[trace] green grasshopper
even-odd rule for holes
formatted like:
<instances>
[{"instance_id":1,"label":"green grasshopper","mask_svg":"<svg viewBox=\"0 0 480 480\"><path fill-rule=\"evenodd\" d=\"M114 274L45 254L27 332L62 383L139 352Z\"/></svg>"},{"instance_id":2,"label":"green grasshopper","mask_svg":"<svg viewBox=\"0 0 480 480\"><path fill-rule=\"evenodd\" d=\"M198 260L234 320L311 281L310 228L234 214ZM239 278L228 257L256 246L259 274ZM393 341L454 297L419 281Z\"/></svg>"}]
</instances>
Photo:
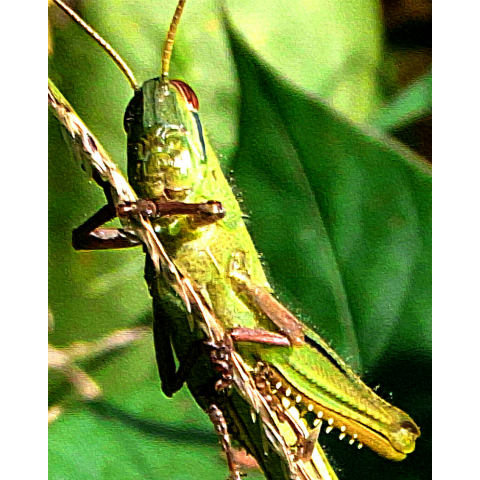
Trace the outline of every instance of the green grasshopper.
<instances>
[{"instance_id":1,"label":"green grasshopper","mask_svg":"<svg viewBox=\"0 0 480 480\"><path fill-rule=\"evenodd\" d=\"M198 403L206 410L211 399L218 399L218 380L205 373L220 369L223 382L228 382L230 365L222 365L225 345L215 344L210 355L205 355L201 346L206 336L196 326L202 323L207 311L212 313L233 344L232 348L248 366L256 381L256 389L278 418L294 430L299 419L305 420L310 437L317 437L324 423L326 434L335 428L340 430L339 439L349 437L349 442L368 446L385 457L400 461L413 450L420 430L407 415L384 401L368 388L322 339L300 322L273 297L258 256L242 219L242 212L221 170L217 159L205 137L198 114L198 101L192 89L182 81L168 79L169 63L175 32L185 1L180 0L163 54L161 77L147 81L139 89L131 73L116 54L111 55L129 79L135 94L125 113L125 128L128 138L129 180L140 200L132 200L116 206L109 198L109 204L74 232L74 247L83 250L134 247L142 243L131 231L101 228L103 224L118 214L127 221L135 215L150 219L167 257L171 259L181 276L194 286L196 310L188 307L191 299L177 290L172 291L171 278L159 274L151 258L147 255L146 278L153 299L155 316L154 333L157 360L164 393L169 397L186 382ZM249 442L245 430L236 436L258 460L261 456ZM226 405L224 414L235 425L231 417L243 409ZM301 451L300 433L296 431L297 439L292 446ZM297 454L298 458L308 463L312 448L308 454ZM181 367L176 368L172 345ZM232 477L236 478L235 466L231 466ZM211 360L220 349L222 355ZM55 2L65 9L60 1Z\"/></svg>"},{"instance_id":2,"label":"green grasshopper","mask_svg":"<svg viewBox=\"0 0 480 480\"><path fill-rule=\"evenodd\" d=\"M201 381L198 387L193 380L189 380L189 388L199 404L207 411L221 437L221 441L227 457L232 479L239 480L239 472L235 465L224 416L234 428L234 439L254 455L268 479L334 480L336 477L325 456L303 424L297 419L291 418L288 423L279 423L278 418L256 386L243 359L232 349L230 336L225 337L224 331L187 279L173 265L148 221L137 215L131 214L124 218L130 232L130 239L143 244L147 252L154 277L163 278L173 300L192 321L192 331L183 337L183 345L189 345L191 352L198 348L197 335L201 335L203 344L208 343L210 355L194 355L196 365L201 367L197 376ZM135 203L136 195L120 174L101 146L49 79L49 105L64 127L75 152L82 162L84 169L92 170L93 177L104 190L107 197L118 208L124 210L126 206ZM82 25L83 21L60 2L61 7ZM77 239L82 238L81 231L89 228L85 225L74 234ZM102 231L108 235L112 234L121 239L118 231ZM299 443L294 456L289 445ZM111 238L104 238L103 246L111 244ZM228 385L229 395L220 394ZM215 377L209 377L213 364ZM100 216L105 213L108 209L102 209ZM224 374L218 379L218 371ZM297 441L300 435L303 441Z\"/></svg>"},{"instance_id":3,"label":"green grasshopper","mask_svg":"<svg viewBox=\"0 0 480 480\"><path fill-rule=\"evenodd\" d=\"M227 457L232 479L238 480L239 475L230 446L229 437L222 411L226 413L230 423L235 429L234 439L247 449L257 460L268 479L333 480L337 479L322 450L315 444L316 436L311 434L297 417L289 417L287 422L279 422L279 417L270 407L266 398L257 388L250 373L250 369L243 360L231 347L231 339L223 330L187 279L181 276L166 254L150 224L141 217L136 218L132 215L127 223L128 227L143 244L153 264L156 276L165 276L174 296L181 300L189 313L196 309L195 326L202 331L213 354L207 360L201 378L205 379L210 364L217 365L217 370L223 371L223 378L215 377L215 392L206 396L195 389L191 382L189 387L199 404L205 407L221 436L221 441ZM48 97L50 106L70 137L69 142L84 166L92 169L94 178L104 189L107 197L116 205L122 208L136 199L136 195L98 142L75 113L73 109L49 79ZM230 390L227 396L214 393L223 390L227 385ZM225 353L229 356L228 369L224 368L226 358ZM55 358L51 367L59 368ZM295 456L290 446L296 444ZM194 349L199 345L189 342ZM217 353L224 350L223 358ZM217 407L217 403L222 405L222 410ZM185 336L184 342L190 340ZM199 364L201 358L196 357Z\"/></svg>"}]
</instances>

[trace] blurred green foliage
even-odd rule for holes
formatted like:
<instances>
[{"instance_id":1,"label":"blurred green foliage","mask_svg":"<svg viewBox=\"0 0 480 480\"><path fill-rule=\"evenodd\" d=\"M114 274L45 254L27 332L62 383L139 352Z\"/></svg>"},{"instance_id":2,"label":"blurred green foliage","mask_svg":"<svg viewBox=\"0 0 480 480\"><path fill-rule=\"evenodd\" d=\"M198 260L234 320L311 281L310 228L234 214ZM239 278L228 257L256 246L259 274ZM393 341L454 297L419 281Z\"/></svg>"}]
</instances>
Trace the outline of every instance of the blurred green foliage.
<instances>
[{"instance_id":1,"label":"blurred green foliage","mask_svg":"<svg viewBox=\"0 0 480 480\"><path fill-rule=\"evenodd\" d=\"M225 172L230 170L250 216L249 226L278 295L372 382L381 384L380 394L410 414L423 430L416 451L400 464L384 460L364 449L360 453L330 437L321 435L341 478L428 478L430 466L431 258L430 171L413 153L384 137L380 120L375 131L353 125L350 120L364 125L370 118L395 118L395 111L383 106L378 77L383 67L381 17L377 1L226 1L229 17L237 32L230 31L230 41L215 1L189 0L179 29L170 76L188 81L198 95L204 125L223 157ZM50 426L50 477L54 479L107 479L130 478L175 479L224 479L227 471L214 431L185 388L170 400L162 395L155 366L151 337L80 365L103 388L103 399L86 403L60 374L51 374L50 405L62 405L65 413ZM143 253L139 251L75 253L71 247L71 232L105 203L101 190L92 185L70 156L57 123L52 117L49 141L49 303L54 322L49 342L58 347L67 347L76 342L94 342L117 330L151 322L151 303L143 278ZM109 58L54 5L50 10L53 53L50 59L50 76L124 172L126 161L123 112L132 94L128 85ZM73 7L113 45L131 67L139 82L158 75L161 48L175 5L170 1L98 0L94 2L77 2ZM400 95L402 111L413 111L425 97ZM249 472L249 478L262 478L260 474Z\"/></svg>"},{"instance_id":2,"label":"blurred green foliage","mask_svg":"<svg viewBox=\"0 0 480 480\"><path fill-rule=\"evenodd\" d=\"M386 132L393 132L399 129L417 119L430 115L432 110L432 73L431 70L417 79L410 85L404 89L392 100L381 108L370 123L374 126Z\"/></svg>"}]
</instances>

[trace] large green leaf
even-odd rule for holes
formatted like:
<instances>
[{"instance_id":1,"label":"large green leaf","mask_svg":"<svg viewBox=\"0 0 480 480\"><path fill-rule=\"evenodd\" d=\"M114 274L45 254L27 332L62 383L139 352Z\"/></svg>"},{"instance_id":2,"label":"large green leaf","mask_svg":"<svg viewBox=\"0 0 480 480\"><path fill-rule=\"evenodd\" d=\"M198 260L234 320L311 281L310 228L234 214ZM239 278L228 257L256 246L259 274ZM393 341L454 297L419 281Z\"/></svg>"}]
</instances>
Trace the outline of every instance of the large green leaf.
<instances>
[{"instance_id":1,"label":"large green leaf","mask_svg":"<svg viewBox=\"0 0 480 480\"><path fill-rule=\"evenodd\" d=\"M408 412L428 429L430 408L431 310L431 180L430 167L405 148L384 137L353 124L325 103L287 84L257 56L232 26L228 29L241 85L240 145L232 166L237 184L250 217L250 231L281 297L300 311L305 323L329 340L356 369L367 371L394 392L394 403ZM419 452L400 466L372 457L372 464L381 471L388 470L388 478L411 478L416 472L429 470L429 430L418 442ZM366 469L353 468L355 457L347 478L364 478Z\"/></svg>"},{"instance_id":2,"label":"large green leaf","mask_svg":"<svg viewBox=\"0 0 480 480\"><path fill-rule=\"evenodd\" d=\"M249 43L290 83L253 62L242 63L238 71L242 89L241 104L233 63L220 17L211 0L190 0L180 27L171 74L192 84L200 100L203 121L215 145L228 148L240 141L234 174L252 216L250 226L260 250L265 256L273 286L304 319L316 325L322 308L326 319L317 328L356 364L369 368L371 380L394 392L394 403L405 408L422 427L418 452L401 465L381 460L369 452L353 453L352 458L363 466L344 470L346 475L372 475L372 468L390 469L392 478L411 464L428 458L428 388L421 390L410 383L424 374L429 361L429 311L422 316L428 294L429 256L418 262L418 242L409 248L411 267L426 274L410 274L397 285L406 263L387 262L383 271L376 257L385 258L385 252L360 247L357 239L371 235L381 244L390 233L384 231L389 218L401 223L387 247L411 242L411 211L417 207L413 184L426 181L419 168L382 141L372 139L291 84L321 96L358 122L370 116L380 102L375 78L380 65L381 26L376 1L345 2L268 0L261 2L228 2L234 24L248 37ZM52 375L51 402L64 404L66 412L50 429L51 478L224 478L227 472L210 424L185 390L168 401L160 391L150 339L80 365L103 389L105 399L87 406L59 374ZM63 348L79 341L94 342L118 329L150 322L151 303L142 275L144 258L141 251L75 253L71 247L71 231L104 204L103 192L88 182L78 165L72 161L54 119L49 137L49 300L54 322L50 343ZM123 112L131 96L128 85L106 55L53 5L51 76L90 128L125 172L125 138L122 127ZM137 2L100 0L86 3L81 13L124 57L140 81L158 75L160 51L174 7L171 0ZM390 210L379 218L365 216L364 203L385 202L385 189L366 197L355 171L365 169L360 179L370 185L371 174L379 185L383 176L389 179L390 200L398 197L406 216L397 218ZM253 145L260 146L268 159L285 161L257 173L265 176L261 185L249 182L248 163L243 168L239 161L263 160L258 156L246 158ZM375 154L378 164L356 164L373 149L386 151L386 158ZM237 39L234 54L238 65L245 53L252 61L252 53ZM396 316L386 317L383 305L404 292L404 307L398 300L391 305ZM297 158L328 158L331 164L308 162L299 167ZM342 444L336 449L339 465L352 450ZM404 170L392 181L391 164L396 158ZM428 230L428 206L419 219L420 230ZM385 273L384 281L369 271L369 262ZM411 378L397 367L403 362L418 375ZM387 327L363 321L378 314ZM276 241L269 240L269 228L279 222ZM289 216L280 208L284 197L291 199ZM307 218L310 223L300 229L294 219ZM379 283L393 295L379 295ZM263 91L254 78L265 78ZM326 133L332 136L331 146L324 143ZM350 132L359 142L344 140ZM237 127L238 113L242 113L240 133ZM227 170L232 158L223 158ZM294 135L292 123L301 128ZM410 404L404 400L410 388ZM267 212L254 209L272 206ZM345 206L344 191L351 205ZM357 299L367 292L364 303Z\"/></svg>"}]
</instances>

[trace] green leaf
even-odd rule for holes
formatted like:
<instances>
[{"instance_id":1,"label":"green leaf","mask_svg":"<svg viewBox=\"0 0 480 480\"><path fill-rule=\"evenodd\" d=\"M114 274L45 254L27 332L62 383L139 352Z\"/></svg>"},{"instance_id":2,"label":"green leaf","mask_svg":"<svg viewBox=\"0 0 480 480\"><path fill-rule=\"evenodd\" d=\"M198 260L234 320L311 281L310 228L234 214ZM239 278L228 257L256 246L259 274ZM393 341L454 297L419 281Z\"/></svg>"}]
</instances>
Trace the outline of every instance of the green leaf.
<instances>
[{"instance_id":1,"label":"green leaf","mask_svg":"<svg viewBox=\"0 0 480 480\"><path fill-rule=\"evenodd\" d=\"M79 411L69 412L50 427L49 456L50 480L66 479L85 480L97 479L114 480L125 478L132 479L156 479L186 480L192 478L191 471L195 472L196 478L204 478L224 480L226 476L224 461L217 447L218 441L212 429L185 428L180 422L174 425L148 420L105 402L93 404Z\"/></svg>"},{"instance_id":2,"label":"green leaf","mask_svg":"<svg viewBox=\"0 0 480 480\"><path fill-rule=\"evenodd\" d=\"M240 146L232 165L235 179L250 217L249 226L257 248L262 252L277 293L290 305L302 312L301 318L325 338L355 367L374 373L395 396L393 403L408 412L422 426L428 427L430 415L431 304L431 180L430 167L408 150L389 139L353 124L326 104L287 83L253 51L228 21L227 26L241 86ZM368 454L368 460L381 471L388 470L387 478L410 478L417 468L429 471L429 438L427 429L426 439L419 438L417 451L407 461L407 467L394 465ZM363 478L368 467L362 470L350 462L347 478Z\"/></svg>"}]
</instances>

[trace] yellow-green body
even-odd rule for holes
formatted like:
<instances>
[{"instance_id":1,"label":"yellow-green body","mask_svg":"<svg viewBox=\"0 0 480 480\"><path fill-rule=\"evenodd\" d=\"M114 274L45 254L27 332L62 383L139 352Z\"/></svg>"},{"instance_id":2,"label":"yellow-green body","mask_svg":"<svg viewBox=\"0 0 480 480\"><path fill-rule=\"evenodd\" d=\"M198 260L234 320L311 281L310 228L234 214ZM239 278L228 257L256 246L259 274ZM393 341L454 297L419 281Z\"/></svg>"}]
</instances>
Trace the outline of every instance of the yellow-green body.
<instances>
[{"instance_id":1,"label":"yellow-green body","mask_svg":"<svg viewBox=\"0 0 480 480\"><path fill-rule=\"evenodd\" d=\"M181 88L164 78L147 81L129 106L126 112L129 155L129 180L140 198L195 203L213 200L221 202L226 212L224 219L199 227L190 216L175 216L153 220L158 237L179 270L190 279L226 330L241 327L279 332L278 328L259 307L252 304L240 291L237 278L232 273L233 263L254 286L268 289L268 283L258 255L244 223L240 207L221 169L217 158L204 136L197 110L193 107L190 90L185 94L186 85L181 82ZM288 347L238 342L236 348L253 370L259 361L269 365L274 383L270 382L270 390L288 411L292 407L303 416L309 413L310 428L326 421L327 432L338 427L341 436L367 445L385 457L401 461L413 448L420 431L408 415L384 401L365 385L322 339L304 326L305 342ZM183 306L170 293L170 287L163 278L153 278L148 272L146 276L156 307L156 322L170 322L168 328L177 357L182 361L191 355L193 343L201 338L201 332L193 332L191 319ZM187 382L191 388L204 375L197 364ZM160 373L163 366L159 357Z\"/></svg>"},{"instance_id":2,"label":"yellow-green body","mask_svg":"<svg viewBox=\"0 0 480 480\"><path fill-rule=\"evenodd\" d=\"M192 220L186 216L152 220L152 224L160 230L158 236L170 257L183 272L187 274L202 291L205 299L227 329L238 325L255 328L262 322L261 318L241 301L233 290L229 276L229 266L233 252L243 252L246 266L254 283L261 286L267 286L267 280L252 241L244 223L239 205L220 167L217 157L204 136L199 141L198 122L192 118L192 112L187 107L183 98L170 83L168 89L169 95L164 97L165 107L153 113L146 110L164 94L160 78L146 82L142 88L144 93L143 124L129 136L128 146L129 160L129 181L139 198L148 199L165 197L165 201L176 200L188 203L198 203L218 199L226 210L225 218L215 223L200 227L192 226ZM152 139L154 132L169 129L171 133L165 140L163 147ZM185 131L183 136L179 135L182 125ZM172 129L172 125L179 126L178 130ZM153 133L144 134L146 129ZM166 172L158 176L158 171Z\"/></svg>"}]
</instances>

